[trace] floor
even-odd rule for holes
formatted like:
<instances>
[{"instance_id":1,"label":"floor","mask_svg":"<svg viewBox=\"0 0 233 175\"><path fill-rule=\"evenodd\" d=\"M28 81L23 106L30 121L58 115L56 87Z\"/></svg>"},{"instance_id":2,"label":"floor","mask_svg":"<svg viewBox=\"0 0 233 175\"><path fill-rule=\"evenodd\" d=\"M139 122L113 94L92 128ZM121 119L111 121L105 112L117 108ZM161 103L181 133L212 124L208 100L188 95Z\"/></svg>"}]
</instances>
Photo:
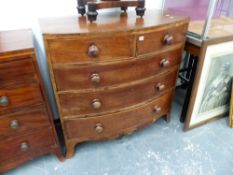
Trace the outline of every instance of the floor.
<instances>
[{"instance_id":1,"label":"floor","mask_svg":"<svg viewBox=\"0 0 233 175\"><path fill-rule=\"evenodd\" d=\"M171 118L171 122L169 125L162 119L142 130L138 131L131 135L114 140L102 142L88 143L84 143L77 146L75 156L71 159L61 163L52 155L45 156L32 161L9 172L3 175L233 175L233 130L228 127L228 118L226 117L188 132L182 132L183 126L179 121L181 106L179 100L174 100Z\"/></svg>"}]
</instances>

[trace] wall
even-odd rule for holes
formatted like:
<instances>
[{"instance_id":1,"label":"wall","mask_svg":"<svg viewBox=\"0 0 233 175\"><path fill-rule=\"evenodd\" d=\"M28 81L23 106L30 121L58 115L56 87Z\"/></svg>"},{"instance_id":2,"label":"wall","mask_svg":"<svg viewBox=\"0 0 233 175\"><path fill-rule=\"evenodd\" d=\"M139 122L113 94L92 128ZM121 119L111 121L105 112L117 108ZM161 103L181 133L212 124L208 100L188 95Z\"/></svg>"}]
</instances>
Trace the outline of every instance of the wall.
<instances>
[{"instance_id":1,"label":"wall","mask_svg":"<svg viewBox=\"0 0 233 175\"><path fill-rule=\"evenodd\" d=\"M0 31L8 30L12 30L22 28L32 28L34 35L34 42L38 61L40 69L46 88L52 108L54 118L58 118L55 102L51 85L49 77L48 69L46 61L46 56L43 43L42 37L40 32L39 25L37 19L42 17L61 16L77 15L76 8L77 4L76 0L58 0L60 1L54 0L0 0ZM146 0L146 9L160 9L162 4L162 0Z\"/></svg>"},{"instance_id":2,"label":"wall","mask_svg":"<svg viewBox=\"0 0 233 175\"><path fill-rule=\"evenodd\" d=\"M27 28L34 27L37 18L42 17L54 16L75 15L77 14L76 7L77 5L76 0L58 0L60 1L54 0L1 0L0 3L0 30L5 30L19 28ZM146 8L149 9L157 8L158 10L161 6L162 2L162 0L146 0Z\"/></svg>"},{"instance_id":3,"label":"wall","mask_svg":"<svg viewBox=\"0 0 233 175\"><path fill-rule=\"evenodd\" d=\"M230 10L228 15L232 18L233 18L233 10ZM229 8L232 9L233 9L233 0L231 0L231 2Z\"/></svg>"}]
</instances>

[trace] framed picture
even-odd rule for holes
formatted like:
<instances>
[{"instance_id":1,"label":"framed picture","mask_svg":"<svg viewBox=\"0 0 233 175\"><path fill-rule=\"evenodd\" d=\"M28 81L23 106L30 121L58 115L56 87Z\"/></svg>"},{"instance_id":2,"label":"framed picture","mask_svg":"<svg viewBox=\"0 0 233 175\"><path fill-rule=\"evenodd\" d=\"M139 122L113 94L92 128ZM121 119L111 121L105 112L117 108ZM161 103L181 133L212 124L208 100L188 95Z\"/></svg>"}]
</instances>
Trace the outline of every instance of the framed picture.
<instances>
[{"instance_id":1,"label":"framed picture","mask_svg":"<svg viewBox=\"0 0 233 175\"><path fill-rule=\"evenodd\" d=\"M192 93L185 122L185 126L184 130L188 130L224 116L229 112L229 106L231 90L231 85L233 73L233 36L221 38L211 39L204 41L202 45L201 52L198 64Z\"/></svg>"},{"instance_id":2,"label":"framed picture","mask_svg":"<svg viewBox=\"0 0 233 175\"><path fill-rule=\"evenodd\" d=\"M229 123L230 127L232 127L233 129L233 84L232 82L231 96L230 109L229 119Z\"/></svg>"}]
</instances>

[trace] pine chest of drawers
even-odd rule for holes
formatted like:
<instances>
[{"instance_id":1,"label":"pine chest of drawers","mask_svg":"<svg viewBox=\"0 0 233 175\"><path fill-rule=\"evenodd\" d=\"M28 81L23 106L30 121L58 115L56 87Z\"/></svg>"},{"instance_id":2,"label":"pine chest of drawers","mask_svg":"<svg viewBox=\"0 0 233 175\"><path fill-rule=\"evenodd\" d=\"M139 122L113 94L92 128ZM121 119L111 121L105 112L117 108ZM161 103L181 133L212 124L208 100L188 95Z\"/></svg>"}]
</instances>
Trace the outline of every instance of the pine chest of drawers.
<instances>
[{"instance_id":1,"label":"pine chest of drawers","mask_svg":"<svg viewBox=\"0 0 233 175\"><path fill-rule=\"evenodd\" d=\"M144 18L136 18L135 13L122 14L114 13L99 15L96 23L89 23L85 17L73 17L42 19L40 22L46 48L49 67L54 90L62 124L67 148L67 158L72 157L75 145L81 142L114 138L134 131L151 123L164 116L168 122L174 90L189 20L183 17L175 17L167 15L163 16L156 11L146 11Z\"/></svg>"},{"instance_id":2,"label":"pine chest of drawers","mask_svg":"<svg viewBox=\"0 0 233 175\"><path fill-rule=\"evenodd\" d=\"M52 119L47 101L38 70L36 59L32 43L32 33L28 30L20 30L16 31L0 32L0 172L6 171L38 156L49 153L54 153L61 159L63 159Z\"/></svg>"}]
</instances>

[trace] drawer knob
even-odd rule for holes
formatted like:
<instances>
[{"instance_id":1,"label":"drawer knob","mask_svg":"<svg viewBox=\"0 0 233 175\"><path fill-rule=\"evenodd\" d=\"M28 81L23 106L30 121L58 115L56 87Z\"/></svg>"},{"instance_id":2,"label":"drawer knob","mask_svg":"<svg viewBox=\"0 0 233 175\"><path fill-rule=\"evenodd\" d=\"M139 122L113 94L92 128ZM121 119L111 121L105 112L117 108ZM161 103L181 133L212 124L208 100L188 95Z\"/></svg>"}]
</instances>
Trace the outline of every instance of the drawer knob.
<instances>
[{"instance_id":1,"label":"drawer knob","mask_svg":"<svg viewBox=\"0 0 233 175\"><path fill-rule=\"evenodd\" d=\"M158 91L163 91L164 90L166 86L164 84L160 83L158 83L156 87Z\"/></svg>"},{"instance_id":2,"label":"drawer knob","mask_svg":"<svg viewBox=\"0 0 233 175\"><path fill-rule=\"evenodd\" d=\"M10 127L13 129L15 129L19 128L19 122L16 120L12 120L10 123Z\"/></svg>"},{"instance_id":3,"label":"drawer knob","mask_svg":"<svg viewBox=\"0 0 233 175\"><path fill-rule=\"evenodd\" d=\"M100 74L92 74L91 77L91 82L95 84L96 84L100 83L101 79L99 75Z\"/></svg>"},{"instance_id":4,"label":"drawer knob","mask_svg":"<svg viewBox=\"0 0 233 175\"><path fill-rule=\"evenodd\" d=\"M95 109L100 109L102 105L101 101L98 99L94 99L92 103L92 107Z\"/></svg>"},{"instance_id":5,"label":"drawer knob","mask_svg":"<svg viewBox=\"0 0 233 175\"><path fill-rule=\"evenodd\" d=\"M104 129L101 123L97 123L95 129L97 133L102 133Z\"/></svg>"},{"instance_id":6,"label":"drawer knob","mask_svg":"<svg viewBox=\"0 0 233 175\"><path fill-rule=\"evenodd\" d=\"M170 61L167 59L165 58L161 60L160 65L162 67L168 67L170 65Z\"/></svg>"},{"instance_id":7,"label":"drawer knob","mask_svg":"<svg viewBox=\"0 0 233 175\"><path fill-rule=\"evenodd\" d=\"M153 110L154 110L155 113L160 113L161 111L161 107L159 106L154 106Z\"/></svg>"},{"instance_id":8,"label":"drawer knob","mask_svg":"<svg viewBox=\"0 0 233 175\"><path fill-rule=\"evenodd\" d=\"M169 45L173 44L174 40L174 37L171 35L168 34L164 36L164 43L165 45Z\"/></svg>"},{"instance_id":9,"label":"drawer knob","mask_svg":"<svg viewBox=\"0 0 233 175\"><path fill-rule=\"evenodd\" d=\"M99 50L97 46L95 44L91 44L88 49L88 55L91 57L97 57L99 54Z\"/></svg>"},{"instance_id":10,"label":"drawer knob","mask_svg":"<svg viewBox=\"0 0 233 175\"><path fill-rule=\"evenodd\" d=\"M26 151L29 149L29 146L27 142L24 142L20 144L20 147L21 151L25 152Z\"/></svg>"},{"instance_id":11,"label":"drawer knob","mask_svg":"<svg viewBox=\"0 0 233 175\"><path fill-rule=\"evenodd\" d=\"M5 107L9 105L9 98L6 96L1 96L0 99L0 106Z\"/></svg>"}]
</instances>

